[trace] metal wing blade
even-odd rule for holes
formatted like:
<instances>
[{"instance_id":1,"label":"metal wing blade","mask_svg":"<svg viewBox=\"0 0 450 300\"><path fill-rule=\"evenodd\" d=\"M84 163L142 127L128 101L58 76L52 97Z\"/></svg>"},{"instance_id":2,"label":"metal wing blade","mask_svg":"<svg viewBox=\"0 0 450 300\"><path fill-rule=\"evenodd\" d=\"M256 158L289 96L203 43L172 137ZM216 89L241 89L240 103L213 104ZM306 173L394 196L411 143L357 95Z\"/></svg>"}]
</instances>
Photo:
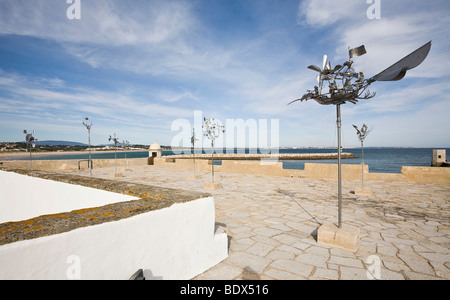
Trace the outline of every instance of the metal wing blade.
<instances>
[{"instance_id":1,"label":"metal wing blade","mask_svg":"<svg viewBox=\"0 0 450 300\"><path fill-rule=\"evenodd\" d=\"M328 58L326 54L323 56L323 63L322 70L325 70L327 64Z\"/></svg>"},{"instance_id":2,"label":"metal wing blade","mask_svg":"<svg viewBox=\"0 0 450 300\"><path fill-rule=\"evenodd\" d=\"M430 51L431 45L431 41L419 48L388 68L376 75L370 78L369 82L380 81L396 81L402 79L406 75L406 71L410 70L416 67L422 63L425 59Z\"/></svg>"},{"instance_id":3,"label":"metal wing blade","mask_svg":"<svg viewBox=\"0 0 450 300\"><path fill-rule=\"evenodd\" d=\"M290 102L287 104L289 105L293 103L298 101L302 101L306 99L301 98L299 99L297 99Z\"/></svg>"},{"instance_id":4,"label":"metal wing blade","mask_svg":"<svg viewBox=\"0 0 450 300\"><path fill-rule=\"evenodd\" d=\"M318 66L314 65L311 65L306 68L316 71L320 73L321 71L321 70Z\"/></svg>"}]
</instances>

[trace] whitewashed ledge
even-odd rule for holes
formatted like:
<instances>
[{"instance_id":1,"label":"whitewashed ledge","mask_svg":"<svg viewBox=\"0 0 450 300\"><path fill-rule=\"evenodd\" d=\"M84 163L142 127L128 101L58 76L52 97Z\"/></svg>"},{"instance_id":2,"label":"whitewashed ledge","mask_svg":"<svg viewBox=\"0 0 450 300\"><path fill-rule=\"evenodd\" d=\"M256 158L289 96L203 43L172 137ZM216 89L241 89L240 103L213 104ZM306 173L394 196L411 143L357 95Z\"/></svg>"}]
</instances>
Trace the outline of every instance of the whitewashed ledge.
<instances>
[{"instance_id":1,"label":"whitewashed ledge","mask_svg":"<svg viewBox=\"0 0 450 300\"><path fill-rule=\"evenodd\" d=\"M261 154L219 153L214 153L214 160L257 160L266 159L289 160L316 160L335 159L339 158L337 153L285 153ZM164 158L172 160L177 159L192 159L194 155L190 154L183 154L181 155L177 155L163 156ZM195 154L195 159L211 159L211 154ZM351 153L341 153L341 158L345 159L354 158L359 158Z\"/></svg>"},{"instance_id":2,"label":"whitewashed ledge","mask_svg":"<svg viewBox=\"0 0 450 300\"><path fill-rule=\"evenodd\" d=\"M0 274L0 280L21 279L127 279L140 268L146 279L190 279L212 267L228 256L228 238L226 232L226 225L215 222L215 208L214 199L210 194L121 181L41 171L0 168ZM117 193L116 197L105 204L105 193ZM22 214L17 214L16 209L27 210ZM29 215L35 211L35 217Z\"/></svg>"}]
</instances>

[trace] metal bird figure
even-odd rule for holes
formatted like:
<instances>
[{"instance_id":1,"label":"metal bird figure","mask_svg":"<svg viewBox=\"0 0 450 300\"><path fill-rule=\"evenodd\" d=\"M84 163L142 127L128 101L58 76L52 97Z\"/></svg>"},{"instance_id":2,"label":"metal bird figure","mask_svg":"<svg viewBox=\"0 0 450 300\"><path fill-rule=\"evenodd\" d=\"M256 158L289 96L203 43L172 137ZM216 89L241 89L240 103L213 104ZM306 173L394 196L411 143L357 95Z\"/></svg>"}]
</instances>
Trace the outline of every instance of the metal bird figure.
<instances>
[{"instance_id":1,"label":"metal bird figure","mask_svg":"<svg viewBox=\"0 0 450 300\"><path fill-rule=\"evenodd\" d=\"M332 70L328 57L324 55L322 69L314 65L309 66L307 68L320 73L317 78L319 85L308 91L302 97L291 102L287 105L297 101L304 101L312 99L323 105L336 105L338 142L338 227L342 229L342 189L341 166L341 118L340 105L349 102L355 104L360 100L373 98L376 95L368 90L369 85L376 81L396 81L402 79L408 70L415 68L423 62L429 53L431 46L431 41L430 41L383 71L368 79L365 79L363 72L356 72L353 66L352 58L366 54L364 45L349 50L349 60L340 65L335 66ZM324 86L324 82L328 83L328 91ZM359 134L362 133L356 128Z\"/></svg>"},{"instance_id":2,"label":"metal bird figure","mask_svg":"<svg viewBox=\"0 0 450 300\"><path fill-rule=\"evenodd\" d=\"M307 68L320 73L318 76L319 85L308 91L300 98L290 102L289 104L298 101L304 101L312 99L323 105L339 104L343 104L348 101L349 102L355 104L360 100L373 98L376 95L368 90L369 85L376 81L396 81L402 79L408 70L415 68L423 62L429 53L431 46L431 41L430 41L383 71L368 79L365 79L363 72L356 72L353 66L352 58L358 56L364 55L366 52L364 45L349 50L349 60L340 65L335 66L332 70L329 60L325 54L324 56L322 69L312 64ZM325 83L329 84L326 90Z\"/></svg>"}]
</instances>

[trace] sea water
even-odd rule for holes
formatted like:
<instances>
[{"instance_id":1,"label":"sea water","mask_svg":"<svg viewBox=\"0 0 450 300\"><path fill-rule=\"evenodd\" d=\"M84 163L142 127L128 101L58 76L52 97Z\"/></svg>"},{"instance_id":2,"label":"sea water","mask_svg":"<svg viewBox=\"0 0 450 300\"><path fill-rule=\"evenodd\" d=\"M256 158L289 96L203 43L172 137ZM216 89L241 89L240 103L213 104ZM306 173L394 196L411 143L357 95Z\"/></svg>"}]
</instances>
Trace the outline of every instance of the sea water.
<instances>
[{"instance_id":1,"label":"sea water","mask_svg":"<svg viewBox=\"0 0 450 300\"><path fill-rule=\"evenodd\" d=\"M450 148L376 148L370 147L364 149L364 161L369 167L369 172L384 173L401 173L401 166L423 166L427 167L431 166L432 154L432 149L446 149L446 153L450 153ZM115 153L112 151L104 153L92 153L92 159L114 159L116 154L117 159L130 158L139 158L148 157L148 151L141 151L119 152ZM283 168L288 169L297 169L304 170L304 163L337 163L337 159L331 159L329 160L282 160ZM33 156L33 160L63 160L72 159L77 160L88 159L88 153L72 154L45 155ZM338 149L326 148L301 148L297 149L293 148L280 148L278 153L336 153ZM361 164L362 159L361 148L346 148L341 151L356 155L358 158L341 160L343 164ZM267 153L267 151L257 151L250 149L235 149L233 153ZM162 151L162 156L177 154L171 151ZM207 149L205 150L196 150L196 153L212 153ZM29 160L28 156L13 159ZM184 150L182 154L187 154L192 153L188 150ZM221 150L216 150L215 153L225 153ZM216 161L215 164L220 164L220 161Z\"/></svg>"}]
</instances>

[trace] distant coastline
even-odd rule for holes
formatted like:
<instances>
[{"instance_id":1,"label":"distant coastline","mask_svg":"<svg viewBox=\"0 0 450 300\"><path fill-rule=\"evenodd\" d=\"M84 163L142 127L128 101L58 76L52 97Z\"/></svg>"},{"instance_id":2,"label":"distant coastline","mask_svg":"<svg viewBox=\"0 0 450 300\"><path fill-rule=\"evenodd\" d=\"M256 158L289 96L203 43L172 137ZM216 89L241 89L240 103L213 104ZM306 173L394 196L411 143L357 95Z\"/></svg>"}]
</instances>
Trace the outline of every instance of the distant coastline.
<instances>
[{"instance_id":1,"label":"distant coastline","mask_svg":"<svg viewBox=\"0 0 450 300\"><path fill-rule=\"evenodd\" d=\"M89 154L89 150L82 150L78 151L32 151L32 156L46 156L61 155L84 154ZM2 158L6 158L10 159L15 157L19 157L30 156L30 152L18 151L16 152L12 151L8 151L6 152L0 152L0 161ZM113 150L92 150L91 152L92 154L97 153L112 153L115 151ZM139 152L148 151L144 149L140 149L138 150L129 150L125 151L121 150L117 150L117 153L128 152Z\"/></svg>"}]
</instances>

